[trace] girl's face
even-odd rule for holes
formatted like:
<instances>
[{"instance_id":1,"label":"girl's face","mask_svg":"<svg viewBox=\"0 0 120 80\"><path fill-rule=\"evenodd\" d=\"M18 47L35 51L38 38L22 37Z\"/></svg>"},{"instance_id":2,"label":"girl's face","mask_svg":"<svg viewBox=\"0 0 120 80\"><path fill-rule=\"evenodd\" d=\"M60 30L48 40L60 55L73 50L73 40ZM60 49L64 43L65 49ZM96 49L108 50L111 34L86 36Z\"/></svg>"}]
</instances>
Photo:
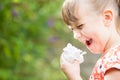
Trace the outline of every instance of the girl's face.
<instances>
[{"instance_id":1,"label":"girl's face","mask_svg":"<svg viewBox=\"0 0 120 80\"><path fill-rule=\"evenodd\" d=\"M101 15L96 14L96 13L91 11L85 8L87 7L83 6L80 6L80 9L79 6L76 10L75 16L78 18L78 21L70 25L69 27L73 32L75 40L76 39L83 43L91 52L95 53L99 53L104 52L106 45L110 37L110 32L108 28L108 26L107 28L104 24L103 16Z\"/></svg>"}]
</instances>

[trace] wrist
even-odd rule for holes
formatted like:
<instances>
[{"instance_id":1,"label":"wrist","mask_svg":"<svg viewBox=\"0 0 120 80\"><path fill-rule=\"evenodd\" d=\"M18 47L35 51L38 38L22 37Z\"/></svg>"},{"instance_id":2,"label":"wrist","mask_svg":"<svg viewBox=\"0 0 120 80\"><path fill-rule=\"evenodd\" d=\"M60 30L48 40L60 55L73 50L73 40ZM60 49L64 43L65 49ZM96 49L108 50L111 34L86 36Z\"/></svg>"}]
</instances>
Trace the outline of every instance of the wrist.
<instances>
[{"instance_id":1,"label":"wrist","mask_svg":"<svg viewBox=\"0 0 120 80\"><path fill-rule=\"evenodd\" d=\"M82 79L79 75L79 77L68 78L68 80L82 80Z\"/></svg>"},{"instance_id":2,"label":"wrist","mask_svg":"<svg viewBox=\"0 0 120 80\"><path fill-rule=\"evenodd\" d=\"M82 78L80 77L78 78L74 79L76 80L82 80Z\"/></svg>"}]
</instances>

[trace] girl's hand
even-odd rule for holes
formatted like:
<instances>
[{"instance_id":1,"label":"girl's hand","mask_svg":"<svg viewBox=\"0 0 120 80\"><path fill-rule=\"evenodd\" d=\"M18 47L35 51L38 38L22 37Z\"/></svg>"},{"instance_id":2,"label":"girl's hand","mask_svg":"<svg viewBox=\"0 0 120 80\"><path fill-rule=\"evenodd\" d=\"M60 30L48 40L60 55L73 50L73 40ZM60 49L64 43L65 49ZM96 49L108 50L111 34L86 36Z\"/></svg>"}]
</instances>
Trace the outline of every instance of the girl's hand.
<instances>
[{"instance_id":1,"label":"girl's hand","mask_svg":"<svg viewBox=\"0 0 120 80\"><path fill-rule=\"evenodd\" d=\"M75 60L73 61L75 62L71 63L67 61L64 59L63 54L61 54L60 61L61 68L62 70L65 74L69 80L82 80L80 76L80 65L79 61Z\"/></svg>"}]
</instances>

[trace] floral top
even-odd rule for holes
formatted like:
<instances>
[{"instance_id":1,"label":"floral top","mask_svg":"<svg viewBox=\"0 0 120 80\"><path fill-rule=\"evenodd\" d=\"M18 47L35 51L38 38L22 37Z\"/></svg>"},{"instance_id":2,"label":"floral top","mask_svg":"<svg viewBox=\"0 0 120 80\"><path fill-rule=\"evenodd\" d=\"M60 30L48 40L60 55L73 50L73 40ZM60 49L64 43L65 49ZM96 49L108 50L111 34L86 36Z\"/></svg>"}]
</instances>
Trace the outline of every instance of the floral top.
<instances>
[{"instance_id":1,"label":"floral top","mask_svg":"<svg viewBox=\"0 0 120 80\"><path fill-rule=\"evenodd\" d=\"M99 59L96 64L93 70L93 72L92 72L90 77L89 80L104 80L104 76L106 71L112 68L120 69L120 45L118 46L117 46L113 48L110 49L109 52L108 52Z\"/></svg>"}]
</instances>

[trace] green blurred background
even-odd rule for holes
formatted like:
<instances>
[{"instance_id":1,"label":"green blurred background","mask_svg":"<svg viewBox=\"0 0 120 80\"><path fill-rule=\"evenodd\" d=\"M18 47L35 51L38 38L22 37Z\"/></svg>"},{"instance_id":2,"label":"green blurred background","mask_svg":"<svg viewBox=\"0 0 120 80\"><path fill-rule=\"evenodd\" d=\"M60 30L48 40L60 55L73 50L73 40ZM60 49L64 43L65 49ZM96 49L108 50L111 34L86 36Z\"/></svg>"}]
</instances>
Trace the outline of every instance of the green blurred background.
<instances>
[{"instance_id":1,"label":"green blurred background","mask_svg":"<svg viewBox=\"0 0 120 80\"><path fill-rule=\"evenodd\" d=\"M73 39L73 36L71 31L67 28L62 19L61 14L61 7L64 0L0 0L0 80L66 80L66 78L62 71L60 69L59 59L62 52L63 47L65 47L68 42L69 42L80 48L84 50L87 50L81 43ZM89 71L87 66L90 66L89 67L93 65L95 59L91 58L92 59L93 59L88 65L88 63L84 63L82 67L85 67L80 71L84 71L83 72L82 74L84 79L88 78L89 73L84 73L86 69L86 72L90 72L91 68L90 67ZM92 56L94 55L88 55L90 56L88 57Z\"/></svg>"}]
</instances>

